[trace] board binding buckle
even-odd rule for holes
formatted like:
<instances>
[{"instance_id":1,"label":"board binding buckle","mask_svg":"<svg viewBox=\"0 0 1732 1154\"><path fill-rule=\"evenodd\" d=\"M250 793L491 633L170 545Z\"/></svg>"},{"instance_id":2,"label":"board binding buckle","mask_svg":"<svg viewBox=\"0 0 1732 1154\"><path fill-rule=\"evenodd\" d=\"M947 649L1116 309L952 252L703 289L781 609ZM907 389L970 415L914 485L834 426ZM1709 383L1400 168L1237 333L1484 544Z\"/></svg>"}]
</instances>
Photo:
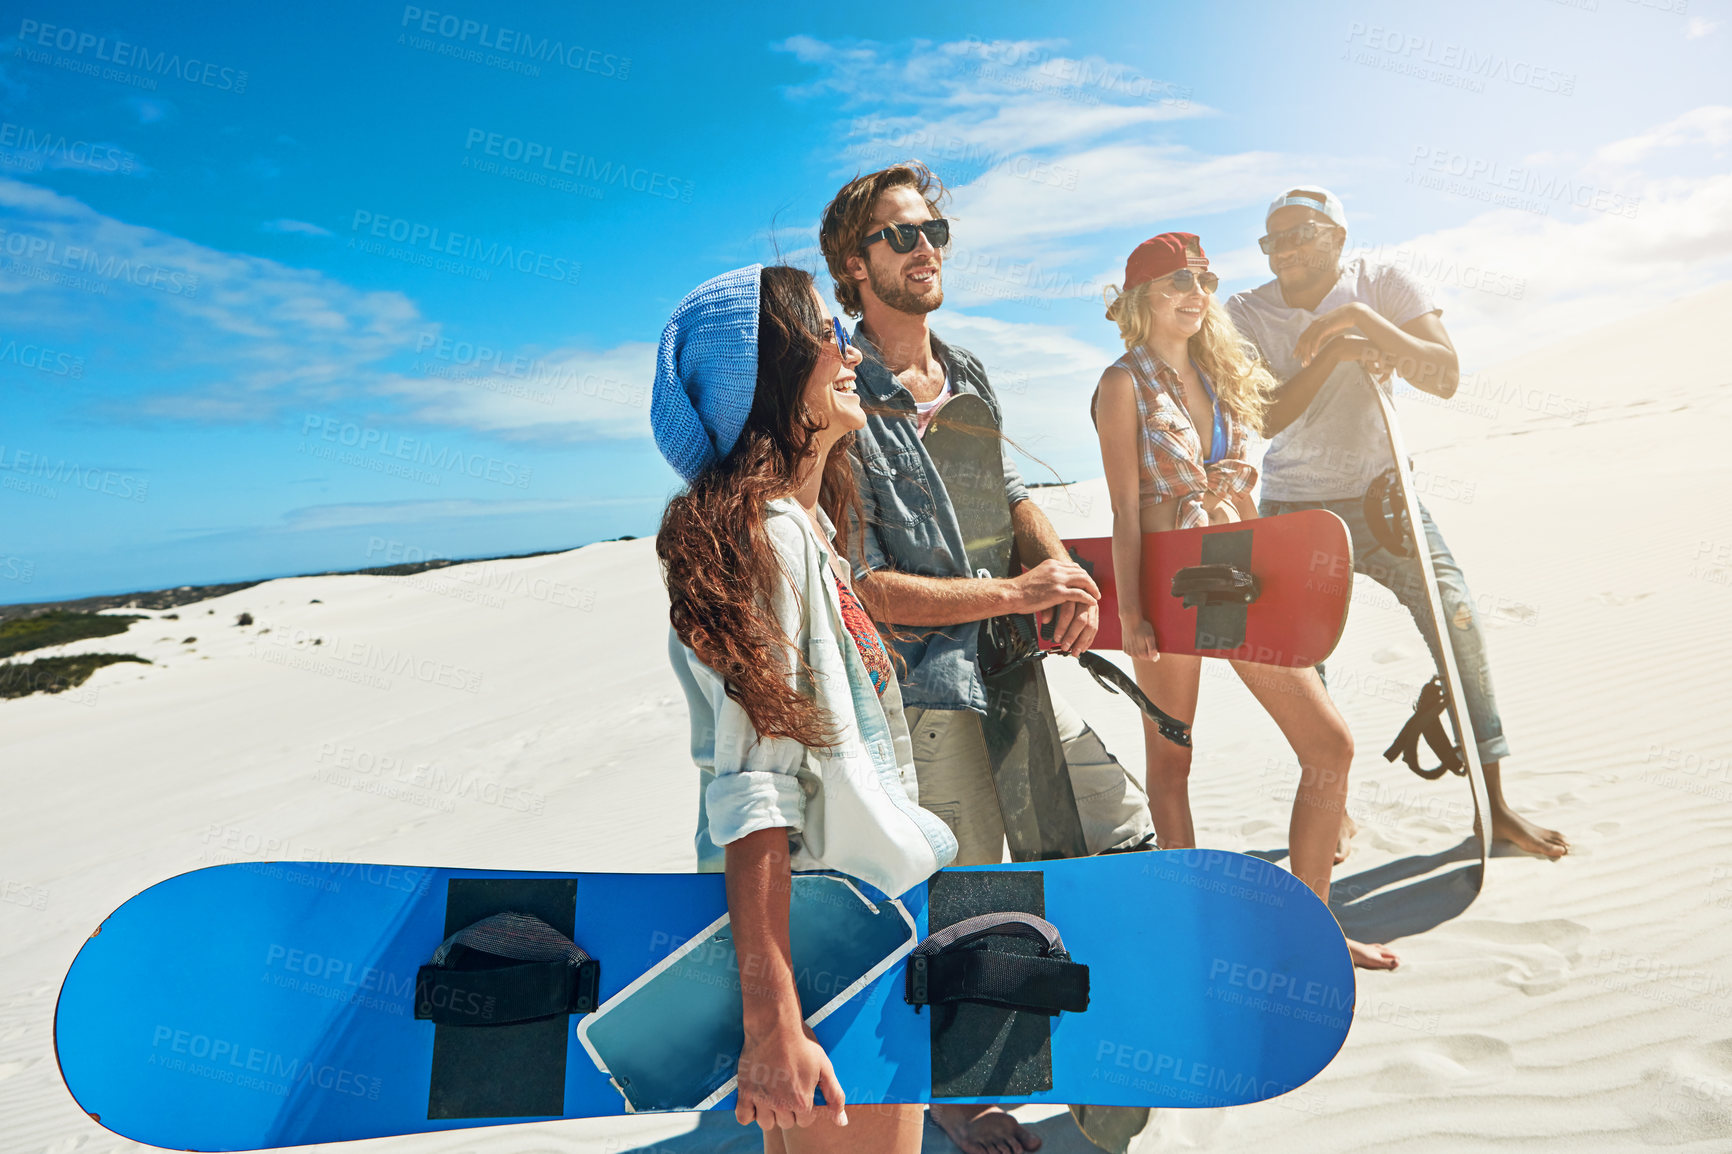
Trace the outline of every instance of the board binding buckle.
<instances>
[{"instance_id":1,"label":"board binding buckle","mask_svg":"<svg viewBox=\"0 0 1732 1154\"><path fill-rule=\"evenodd\" d=\"M1218 563L1188 567L1178 570L1172 578L1171 594L1182 599L1183 608L1189 609L1218 604L1252 604L1261 594L1261 583L1257 576L1235 565Z\"/></svg>"},{"instance_id":2,"label":"board binding buckle","mask_svg":"<svg viewBox=\"0 0 1732 1154\"><path fill-rule=\"evenodd\" d=\"M563 1014L594 1012L599 1003L599 962L558 931L532 915L510 912L492 915L454 933L435 950L431 962L418 968L413 1017L440 1025L472 1027L498 1026L539 1020Z\"/></svg>"},{"instance_id":3,"label":"board binding buckle","mask_svg":"<svg viewBox=\"0 0 1732 1154\"><path fill-rule=\"evenodd\" d=\"M927 937L911 954L906 973L905 1001L917 1007L962 1002L974 1002L1054 1016L1062 1012L1085 1012L1089 1003L1089 966L1072 961L1055 926L1044 919L1026 912L988 913L963 920ZM995 938L1031 937L1042 947L1037 955L995 948Z\"/></svg>"}]
</instances>

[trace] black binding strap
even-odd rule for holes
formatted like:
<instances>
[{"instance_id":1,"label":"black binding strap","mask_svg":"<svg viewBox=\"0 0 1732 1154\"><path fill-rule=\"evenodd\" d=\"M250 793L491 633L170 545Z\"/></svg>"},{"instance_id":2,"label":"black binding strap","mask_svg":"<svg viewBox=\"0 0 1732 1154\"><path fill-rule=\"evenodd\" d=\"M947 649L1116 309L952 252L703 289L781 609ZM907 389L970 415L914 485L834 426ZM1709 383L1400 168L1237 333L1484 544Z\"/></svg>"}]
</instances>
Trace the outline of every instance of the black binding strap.
<instances>
[{"instance_id":1,"label":"black binding strap","mask_svg":"<svg viewBox=\"0 0 1732 1154\"><path fill-rule=\"evenodd\" d=\"M981 673L984 678L990 679L1044 656L1039 644L1040 636L1033 614L1006 614L982 620L977 649ZM1050 639L1050 623L1046 633Z\"/></svg>"},{"instance_id":2,"label":"black binding strap","mask_svg":"<svg viewBox=\"0 0 1732 1154\"><path fill-rule=\"evenodd\" d=\"M1465 768L1455 743L1451 741L1441 719L1447 703L1442 679L1434 676L1421 690L1415 702L1414 711L1384 755L1386 760L1393 761L1400 756L1412 771L1428 780L1435 780L1447 772L1465 775ZM1422 737L1441 763L1430 770L1420 767L1418 744Z\"/></svg>"},{"instance_id":3,"label":"black binding strap","mask_svg":"<svg viewBox=\"0 0 1732 1154\"><path fill-rule=\"evenodd\" d=\"M1145 714L1153 720L1162 736L1173 743L1186 748L1191 746L1190 725L1161 710L1142 690L1133 678L1112 662L1091 651L1087 651L1077 656L1077 660L1103 688L1115 693L1122 692L1133 700Z\"/></svg>"},{"instance_id":4,"label":"black binding strap","mask_svg":"<svg viewBox=\"0 0 1732 1154\"><path fill-rule=\"evenodd\" d=\"M1056 926L1029 912L986 913L966 919L929 936L914 951L908 963L905 1000L915 1006L965 1002L980 1002L1009 1009L1048 1014L1086 1011L1089 1000L1089 967L1070 960ZM1017 936L1035 939L1042 946L1039 954L1031 955L994 949L994 936Z\"/></svg>"},{"instance_id":5,"label":"black binding strap","mask_svg":"<svg viewBox=\"0 0 1732 1154\"><path fill-rule=\"evenodd\" d=\"M599 987L599 962L546 922L529 914L507 912L490 916L452 933L418 971L414 1018L450 1026L497 1026L595 1010Z\"/></svg>"},{"instance_id":6,"label":"black binding strap","mask_svg":"<svg viewBox=\"0 0 1732 1154\"><path fill-rule=\"evenodd\" d=\"M1206 605L1229 604L1247 605L1257 600L1262 590L1257 576L1236 565L1216 563L1181 568L1174 573L1171 584L1171 595L1182 598L1183 607L1189 609Z\"/></svg>"},{"instance_id":7,"label":"black binding strap","mask_svg":"<svg viewBox=\"0 0 1732 1154\"><path fill-rule=\"evenodd\" d=\"M1409 520L1399 470L1391 469L1381 474L1372 481L1363 498L1362 511L1368 527L1381 546L1397 557L1410 557L1415 555L1410 543L1414 540Z\"/></svg>"}]
</instances>

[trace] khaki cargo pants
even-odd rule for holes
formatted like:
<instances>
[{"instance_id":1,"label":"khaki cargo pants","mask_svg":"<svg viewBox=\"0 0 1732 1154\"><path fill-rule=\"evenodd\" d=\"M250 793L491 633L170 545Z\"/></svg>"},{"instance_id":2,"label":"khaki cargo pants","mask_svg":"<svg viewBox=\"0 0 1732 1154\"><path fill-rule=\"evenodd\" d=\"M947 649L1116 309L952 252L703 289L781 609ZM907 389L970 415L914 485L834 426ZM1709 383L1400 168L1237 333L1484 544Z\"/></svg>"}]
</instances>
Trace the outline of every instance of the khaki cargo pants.
<instances>
[{"instance_id":1,"label":"khaki cargo pants","mask_svg":"<svg viewBox=\"0 0 1732 1154\"><path fill-rule=\"evenodd\" d=\"M920 804L946 822L960 843L955 865L997 864L1005 860L1004 828L979 715L973 712L907 707L906 714L917 772ZM1050 696L1090 854L1131 845L1153 834L1145 790L1105 748L1100 738L1056 691Z\"/></svg>"}]
</instances>

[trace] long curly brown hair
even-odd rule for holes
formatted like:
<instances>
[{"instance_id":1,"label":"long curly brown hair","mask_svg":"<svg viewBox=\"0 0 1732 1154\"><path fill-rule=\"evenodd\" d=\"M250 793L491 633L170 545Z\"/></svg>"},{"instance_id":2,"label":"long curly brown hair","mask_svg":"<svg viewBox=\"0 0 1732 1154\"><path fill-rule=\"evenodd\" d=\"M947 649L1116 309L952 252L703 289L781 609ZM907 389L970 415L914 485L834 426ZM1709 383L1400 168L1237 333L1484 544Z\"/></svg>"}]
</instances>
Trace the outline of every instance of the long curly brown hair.
<instances>
[{"instance_id":1,"label":"long curly brown hair","mask_svg":"<svg viewBox=\"0 0 1732 1154\"><path fill-rule=\"evenodd\" d=\"M742 706L759 735L790 738L810 747L832 746L836 730L811 696L799 692L785 677L790 665L810 677L803 653L783 631L771 607L772 592L785 573L766 530L766 501L793 493L816 426L808 422L800 403L803 390L828 341L809 272L780 264L764 268L760 281L758 372L752 408L733 450L668 503L655 543L670 597L670 621L681 641L725 679L727 695ZM823 468L819 504L837 528L835 546L843 558L851 557L850 527L863 521L849 450L854 436L850 432L831 448Z\"/></svg>"}]
</instances>

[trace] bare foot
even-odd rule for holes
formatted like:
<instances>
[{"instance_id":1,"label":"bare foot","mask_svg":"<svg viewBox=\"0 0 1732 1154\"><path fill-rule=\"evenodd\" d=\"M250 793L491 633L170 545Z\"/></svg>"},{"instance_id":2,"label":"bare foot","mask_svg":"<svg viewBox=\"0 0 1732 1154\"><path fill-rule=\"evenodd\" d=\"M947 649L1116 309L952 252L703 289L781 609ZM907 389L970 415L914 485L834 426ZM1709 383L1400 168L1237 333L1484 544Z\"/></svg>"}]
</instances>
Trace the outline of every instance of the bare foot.
<instances>
[{"instance_id":1,"label":"bare foot","mask_svg":"<svg viewBox=\"0 0 1732 1154\"><path fill-rule=\"evenodd\" d=\"M1569 852L1569 841L1560 832L1539 826L1508 809L1494 809L1492 825L1493 840L1507 841L1522 851L1556 860Z\"/></svg>"},{"instance_id":2,"label":"bare foot","mask_svg":"<svg viewBox=\"0 0 1732 1154\"><path fill-rule=\"evenodd\" d=\"M1039 1149L1042 1140L998 1106L974 1104L933 1104L929 1109L932 1120L942 1128L956 1146L966 1154L1021 1154Z\"/></svg>"},{"instance_id":3,"label":"bare foot","mask_svg":"<svg viewBox=\"0 0 1732 1154\"><path fill-rule=\"evenodd\" d=\"M1351 843L1358 830L1357 824L1344 811L1337 845L1333 859L1334 864L1341 864L1349 855L1351 851Z\"/></svg>"},{"instance_id":4,"label":"bare foot","mask_svg":"<svg viewBox=\"0 0 1732 1154\"><path fill-rule=\"evenodd\" d=\"M1368 944L1346 939L1353 965L1358 968L1378 970L1392 970L1399 966L1399 958L1392 950L1381 944Z\"/></svg>"}]
</instances>

